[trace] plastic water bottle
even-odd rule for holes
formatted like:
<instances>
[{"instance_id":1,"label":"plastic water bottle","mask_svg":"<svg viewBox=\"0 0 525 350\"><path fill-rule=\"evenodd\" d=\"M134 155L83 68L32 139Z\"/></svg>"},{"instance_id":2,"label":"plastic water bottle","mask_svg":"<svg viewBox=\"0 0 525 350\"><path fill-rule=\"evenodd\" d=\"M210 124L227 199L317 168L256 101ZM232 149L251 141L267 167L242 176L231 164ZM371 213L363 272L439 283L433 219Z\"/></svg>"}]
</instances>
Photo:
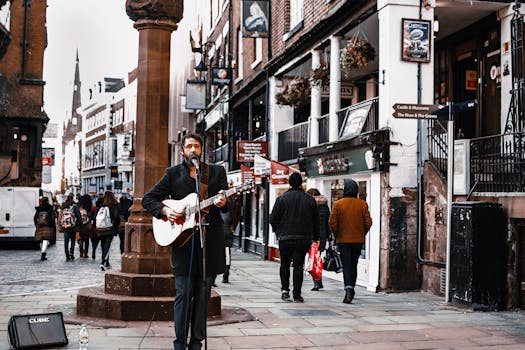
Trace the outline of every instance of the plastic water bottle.
<instances>
[{"instance_id":1,"label":"plastic water bottle","mask_svg":"<svg viewBox=\"0 0 525 350\"><path fill-rule=\"evenodd\" d=\"M85 324L83 324L79 332L79 350L88 350L89 338L89 336L87 328Z\"/></svg>"}]
</instances>

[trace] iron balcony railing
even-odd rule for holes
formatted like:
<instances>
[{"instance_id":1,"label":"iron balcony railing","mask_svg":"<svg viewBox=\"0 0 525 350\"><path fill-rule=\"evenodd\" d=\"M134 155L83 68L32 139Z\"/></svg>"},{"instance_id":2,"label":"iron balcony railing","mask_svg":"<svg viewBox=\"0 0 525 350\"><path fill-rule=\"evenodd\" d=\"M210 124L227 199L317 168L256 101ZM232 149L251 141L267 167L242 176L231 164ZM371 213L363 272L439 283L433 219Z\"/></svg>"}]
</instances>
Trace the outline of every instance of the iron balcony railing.
<instances>
[{"instance_id":1,"label":"iron balcony railing","mask_svg":"<svg viewBox=\"0 0 525 350\"><path fill-rule=\"evenodd\" d=\"M472 190L476 192L525 192L525 156L523 147L517 149L516 145L523 145L525 141L525 132L519 132L515 133L505 134L478 138L470 140L470 156L471 176L470 180L473 187Z\"/></svg>"},{"instance_id":2,"label":"iron balcony railing","mask_svg":"<svg viewBox=\"0 0 525 350\"><path fill-rule=\"evenodd\" d=\"M525 192L525 148L518 145L525 145L525 132L517 132L470 139L470 157L469 161L470 173L470 187L469 192ZM429 160L433 162L443 178L447 179L448 139L446 124L432 119L429 123L428 143L429 151Z\"/></svg>"},{"instance_id":3,"label":"iron balcony railing","mask_svg":"<svg viewBox=\"0 0 525 350\"><path fill-rule=\"evenodd\" d=\"M298 148L309 147L310 122L303 122L292 126L284 130L279 133L279 144L278 161L284 161L294 159L298 157ZM365 121L362 128L361 133L370 131L377 130L378 126L378 98L376 97L342 109L336 112L338 117L338 130L340 130L345 119L351 112L369 105L370 107ZM318 117L319 129L319 144L324 143L329 141L329 114Z\"/></svg>"},{"instance_id":4,"label":"iron balcony railing","mask_svg":"<svg viewBox=\"0 0 525 350\"><path fill-rule=\"evenodd\" d=\"M300 148L307 147L308 143L309 123L307 122L303 122L295 125L283 131L279 132L278 140L278 161L284 161L293 159L298 158L298 149Z\"/></svg>"}]
</instances>

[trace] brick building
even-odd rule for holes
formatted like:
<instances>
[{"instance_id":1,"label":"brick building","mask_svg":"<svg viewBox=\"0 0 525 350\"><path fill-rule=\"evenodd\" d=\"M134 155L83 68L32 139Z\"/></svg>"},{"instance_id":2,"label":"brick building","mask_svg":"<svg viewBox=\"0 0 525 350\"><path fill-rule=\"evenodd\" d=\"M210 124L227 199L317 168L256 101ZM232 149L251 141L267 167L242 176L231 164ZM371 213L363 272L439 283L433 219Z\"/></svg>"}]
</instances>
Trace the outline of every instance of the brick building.
<instances>
[{"instance_id":1,"label":"brick building","mask_svg":"<svg viewBox=\"0 0 525 350\"><path fill-rule=\"evenodd\" d=\"M44 51L46 47L46 8L47 4L46 0L27 1L10 1L2 0L0 4L0 68L0 186L21 186L40 187L41 183L42 159L42 136L49 119L43 109L43 91L45 83L42 79Z\"/></svg>"}]
</instances>

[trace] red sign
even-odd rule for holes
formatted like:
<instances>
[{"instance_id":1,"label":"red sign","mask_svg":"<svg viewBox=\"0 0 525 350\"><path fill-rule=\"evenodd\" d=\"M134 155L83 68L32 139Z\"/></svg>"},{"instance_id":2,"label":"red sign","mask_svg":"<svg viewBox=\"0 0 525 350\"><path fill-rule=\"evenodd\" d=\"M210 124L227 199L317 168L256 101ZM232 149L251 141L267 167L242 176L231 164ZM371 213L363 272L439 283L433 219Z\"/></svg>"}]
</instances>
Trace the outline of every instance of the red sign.
<instances>
[{"instance_id":1,"label":"red sign","mask_svg":"<svg viewBox=\"0 0 525 350\"><path fill-rule=\"evenodd\" d=\"M283 164L276 161L271 161L271 183L275 185L278 184L288 184L289 173L289 169L288 165Z\"/></svg>"},{"instance_id":2,"label":"red sign","mask_svg":"<svg viewBox=\"0 0 525 350\"><path fill-rule=\"evenodd\" d=\"M42 165L52 165L52 161L51 157L42 157Z\"/></svg>"},{"instance_id":3,"label":"red sign","mask_svg":"<svg viewBox=\"0 0 525 350\"><path fill-rule=\"evenodd\" d=\"M252 169L247 166L241 164L241 181L243 184L254 181L254 173L253 169Z\"/></svg>"},{"instance_id":4,"label":"red sign","mask_svg":"<svg viewBox=\"0 0 525 350\"><path fill-rule=\"evenodd\" d=\"M252 141L239 140L237 143L237 162L254 162L254 156L258 155L264 158L268 158L268 145L267 141Z\"/></svg>"}]
</instances>

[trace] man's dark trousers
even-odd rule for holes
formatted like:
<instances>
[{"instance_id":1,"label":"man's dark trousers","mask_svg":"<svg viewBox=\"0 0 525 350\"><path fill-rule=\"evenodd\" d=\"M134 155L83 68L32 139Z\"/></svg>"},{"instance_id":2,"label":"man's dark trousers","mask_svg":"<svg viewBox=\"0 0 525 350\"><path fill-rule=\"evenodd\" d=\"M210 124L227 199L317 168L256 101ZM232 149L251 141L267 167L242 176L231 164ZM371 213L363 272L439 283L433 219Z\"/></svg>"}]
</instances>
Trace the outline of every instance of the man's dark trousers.
<instances>
[{"instance_id":1,"label":"man's dark trousers","mask_svg":"<svg viewBox=\"0 0 525 350\"><path fill-rule=\"evenodd\" d=\"M174 324L176 338L174 342L174 350L181 350L185 349L192 350L199 350L206 335L207 306L211 291L211 286L212 278L208 277L206 282L208 287L204 288L202 276L195 275L190 277L190 289L187 288L188 280L188 276L175 276L175 283ZM190 313L186 316L186 306L188 303L188 296L190 305L192 305ZM188 333L191 335L189 347L184 347ZM191 331L187 326L191 318Z\"/></svg>"},{"instance_id":2,"label":"man's dark trousers","mask_svg":"<svg viewBox=\"0 0 525 350\"><path fill-rule=\"evenodd\" d=\"M281 288L284 291L289 291L290 267L293 260L293 296L297 297L301 296L301 291L303 280L303 271L305 256L309 249L311 244L311 241L301 240L283 240L285 241L279 241L280 260L281 260L280 270Z\"/></svg>"}]
</instances>

